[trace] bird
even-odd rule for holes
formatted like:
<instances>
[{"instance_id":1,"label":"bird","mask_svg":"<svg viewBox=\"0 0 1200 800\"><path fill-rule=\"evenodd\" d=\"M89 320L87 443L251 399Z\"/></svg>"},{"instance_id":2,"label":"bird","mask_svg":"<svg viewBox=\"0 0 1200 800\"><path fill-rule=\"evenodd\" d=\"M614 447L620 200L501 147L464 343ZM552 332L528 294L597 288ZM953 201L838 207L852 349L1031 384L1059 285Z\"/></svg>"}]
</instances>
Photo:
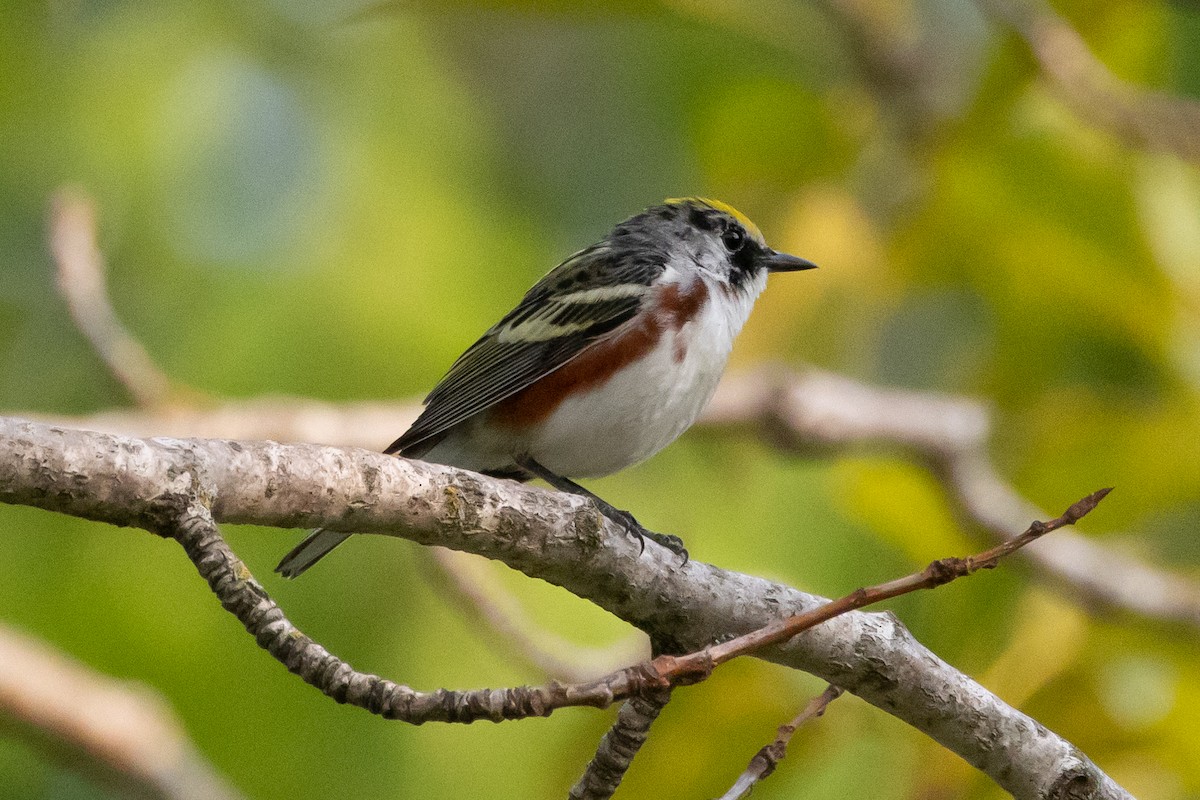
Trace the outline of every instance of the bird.
<instances>
[{"instance_id":1,"label":"bird","mask_svg":"<svg viewBox=\"0 0 1200 800\"><path fill-rule=\"evenodd\" d=\"M603 239L565 259L536 283L513 309L469 347L428 395L418 419L383 452L524 482L538 477L559 491L590 498L601 513L644 541L652 539L688 560L680 538L645 530L630 513L613 506L572 480L605 476L639 463L666 447L692 425L714 393L735 340L772 273L813 269L813 262L772 249L751 219L724 202L700 197L671 198L617 224ZM283 558L275 570L288 579L300 575L352 534L317 528Z\"/></svg>"}]
</instances>

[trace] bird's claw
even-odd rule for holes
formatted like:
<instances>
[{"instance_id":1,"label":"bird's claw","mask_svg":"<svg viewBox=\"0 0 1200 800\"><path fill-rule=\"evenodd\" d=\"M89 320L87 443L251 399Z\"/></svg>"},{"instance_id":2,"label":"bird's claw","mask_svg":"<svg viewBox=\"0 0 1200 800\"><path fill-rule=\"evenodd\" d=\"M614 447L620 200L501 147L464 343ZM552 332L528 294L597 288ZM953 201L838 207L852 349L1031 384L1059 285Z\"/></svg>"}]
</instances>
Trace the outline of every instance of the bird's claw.
<instances>
[{"instance_id":1,"label":"bird's claw","mask_svg":"<svg viewBox=\"0 0 1200 800\"><path fill-rule=\"evenodd\" d=\"M688 563L689 554L680 537L674 535L658 533L647 529L639 523L632 513L605 504L599 508L605 516L625 529L628 534L637 538L640 545L639 556L644 552L646 540L651 540L683 559L681 565Z\"/></svg>"},{"instance_id":2,"label":"bird's claw","mask_svg":"<svg viewBox=\"0 0 1200 800\"><path fill-rule=\"evenodd\" d=\"M644 552L646 540L651 540L678 556L682 558L682 564L686 564L689 559L689 554L681 538L675 535L658 533L642 526L630 512L622 511L620 522L629 534L637 537L640 543L639 556Z\"/></svg>"},{"instance_id":3,"label":"bird's claw","mask_svg":"<svg viewBox=\"0 0 1200 800\"><path fill-rule=\"evenodd\" d=\"M647 530L643 528L640 532L643 540L647 538L651 539L677 556L681 557L682 561L681 566L686 564L689 560L689 554L681 538L675 535L659 533Z\"/></svg>"}]
</instances>

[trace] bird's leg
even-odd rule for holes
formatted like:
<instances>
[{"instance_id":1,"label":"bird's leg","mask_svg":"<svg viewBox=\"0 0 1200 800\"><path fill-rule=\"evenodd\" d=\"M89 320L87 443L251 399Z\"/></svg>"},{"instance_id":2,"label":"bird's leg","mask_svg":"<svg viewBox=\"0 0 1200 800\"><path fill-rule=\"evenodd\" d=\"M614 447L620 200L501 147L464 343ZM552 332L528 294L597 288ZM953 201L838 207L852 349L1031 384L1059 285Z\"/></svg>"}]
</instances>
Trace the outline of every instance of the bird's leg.
<instances>
[{"instance_id":1,"label":"bird's leg","mask_svg":"<svg viewBox=\"0 0 1200 800\"><path fill-rule=\"evenodd\" d=\"M685 564L690 556L679 536L658 533L644 528L630 512L616 508L592 492L571 480L551 471L532 458L527 456L516 460L518 465L560 491L585 497L591 500L603 515L640 539L644 551L644 540L650 539L682 558Z\"/></svg>"}]
</instances>

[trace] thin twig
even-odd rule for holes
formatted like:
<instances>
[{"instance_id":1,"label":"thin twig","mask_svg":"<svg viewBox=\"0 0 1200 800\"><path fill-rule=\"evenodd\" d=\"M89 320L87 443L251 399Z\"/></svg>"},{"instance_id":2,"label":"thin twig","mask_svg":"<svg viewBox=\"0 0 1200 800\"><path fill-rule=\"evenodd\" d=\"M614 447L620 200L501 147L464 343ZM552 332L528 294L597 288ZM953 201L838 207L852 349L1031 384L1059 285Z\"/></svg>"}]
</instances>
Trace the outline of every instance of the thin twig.
<instances>
[{"instance_id":1,"label":"thin twig","mask_svg":"<svg viewBox=\"0 0 1200 800\"><path fill-rule=\"evenodd\" d=\"M143 346L122 324L112 307L107 291L104 258L97 244L95 211L93 202L77 188L62 188L52 198L49 217L49 243L57 268L57 286L76 325L98 355L140 408L156 408L164 403L171 391L171 383L155 364Z\"/></svg>"},{"instance_id":2,"label":"thin twig","mask_svg":"<svg viewBox=\"0 0 1200 800\"><path fill-rule=\"evenodd\" d=\"M935 588L980 570L994 568L1001 559L1017 551L1048 533L1077 522L1092 510L1112 489L1099 490L1076 502L1058 517L1046 522L1035 521L1021 534L974 556L963 558L950 557L934 561L923 570L898 579L860 589L808 612L792 616L730 640L684 656L661 655L652 662L653 672L667 680L695 680L710 673L717 666L730 660L785 641L841 614L919 590Z\"/></svg>"},{"instance_id":3,"label":"thin twig","mask_svg":"<svg viewBox=\"0 0 1200 800\"><path fill-rule=\"evenodd\" d=\"M798 728L809 721L822 716L830 703L842 694L843 690L831 684L819 695L813 698L799 714L788 723L779 727L776 738L772 743L761 748L751 760L747 768L738 778L730 789L718 800L739 800L748 796L756 784L772 774L785 756L791 739Z\"/></svg>"}]
</instances>

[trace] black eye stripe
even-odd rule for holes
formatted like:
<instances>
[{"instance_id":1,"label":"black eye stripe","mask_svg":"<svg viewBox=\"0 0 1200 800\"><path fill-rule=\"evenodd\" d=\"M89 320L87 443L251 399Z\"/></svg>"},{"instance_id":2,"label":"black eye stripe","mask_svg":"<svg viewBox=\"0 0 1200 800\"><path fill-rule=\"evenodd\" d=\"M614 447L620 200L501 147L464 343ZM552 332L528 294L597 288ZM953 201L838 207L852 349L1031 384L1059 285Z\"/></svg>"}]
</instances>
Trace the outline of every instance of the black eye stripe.
<instances>
[{"instance_id":1,"label":"black eye stripe","mask_svg":"<svg viewBox=\"0 0 1200 800\"><path fill-rule=\"evenodd\" d=\"M754 272L759 268L758 259L758 254L755 247L749 246L743 246L733 254L731 261L734 267L734 272L739 273L744 276Z\"/></svg>"}]
</instances>

